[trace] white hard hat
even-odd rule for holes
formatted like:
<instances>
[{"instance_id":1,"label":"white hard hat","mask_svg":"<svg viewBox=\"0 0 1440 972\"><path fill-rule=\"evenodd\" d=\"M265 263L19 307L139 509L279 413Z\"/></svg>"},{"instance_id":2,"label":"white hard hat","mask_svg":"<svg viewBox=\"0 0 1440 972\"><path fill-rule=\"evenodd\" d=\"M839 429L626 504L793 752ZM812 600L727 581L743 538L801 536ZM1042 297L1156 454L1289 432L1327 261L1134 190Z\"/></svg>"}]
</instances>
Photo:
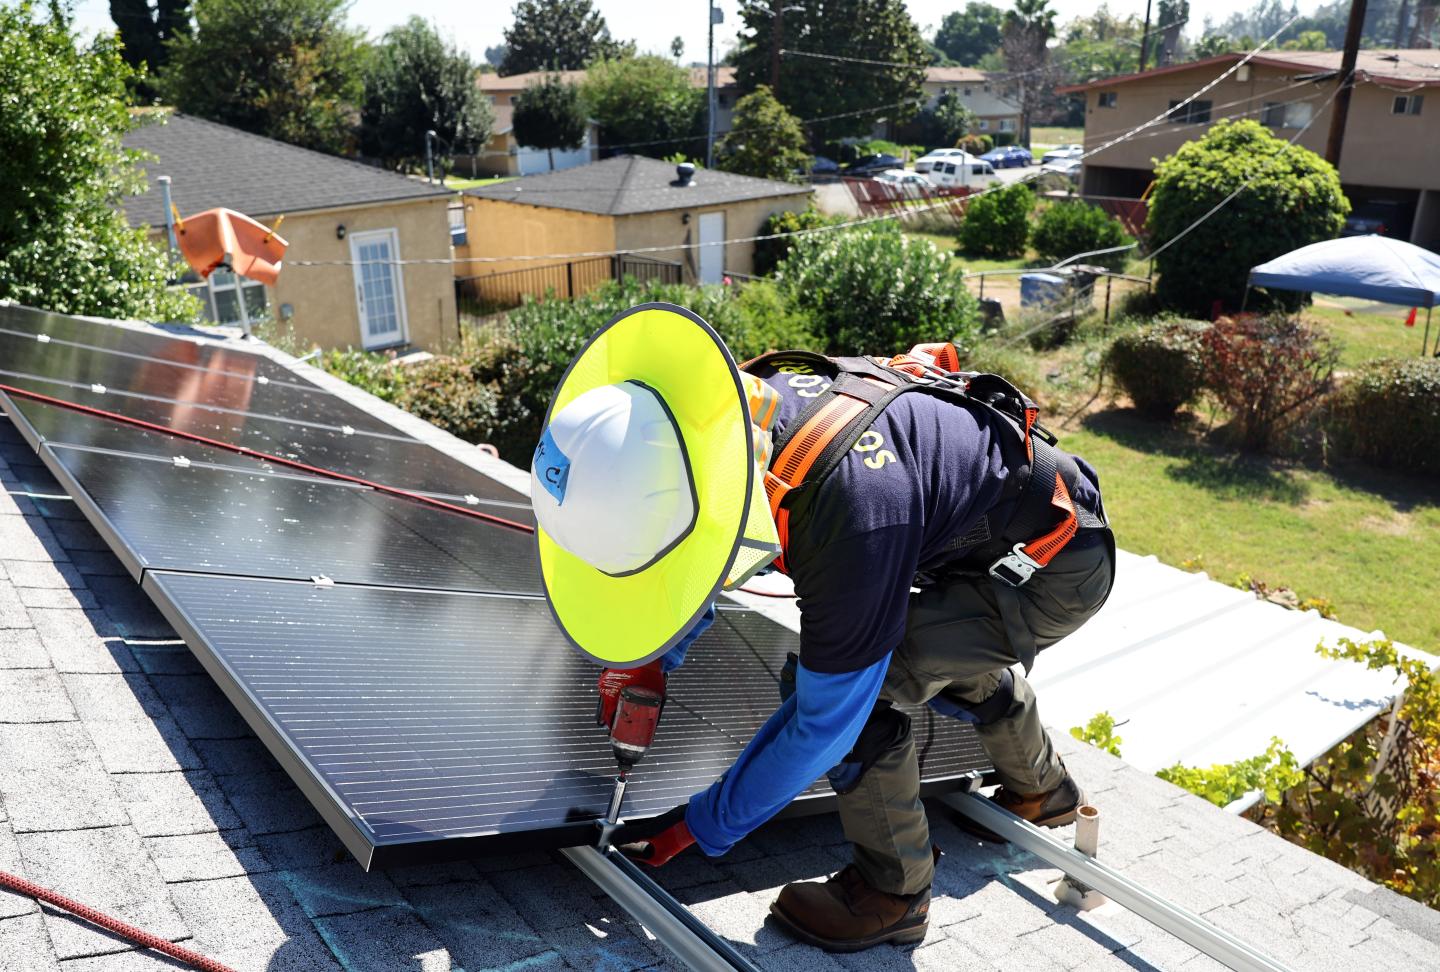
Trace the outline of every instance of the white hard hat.
<instances>
[{"instance_id":1,"label":"white hard hat","mask_svg":"<svg viewBox=\"0 0 1440 972\"><path fill-rule=\"evenodd\" d=\"M580 395L552 416L532 460L532 504L540 526L560 547L607 575L620 576L641 570L658 560L691 530L697 515L696 492L683 440L671 414L657 392L633 380L596 387Z\"/></svg>"}]
</instances>

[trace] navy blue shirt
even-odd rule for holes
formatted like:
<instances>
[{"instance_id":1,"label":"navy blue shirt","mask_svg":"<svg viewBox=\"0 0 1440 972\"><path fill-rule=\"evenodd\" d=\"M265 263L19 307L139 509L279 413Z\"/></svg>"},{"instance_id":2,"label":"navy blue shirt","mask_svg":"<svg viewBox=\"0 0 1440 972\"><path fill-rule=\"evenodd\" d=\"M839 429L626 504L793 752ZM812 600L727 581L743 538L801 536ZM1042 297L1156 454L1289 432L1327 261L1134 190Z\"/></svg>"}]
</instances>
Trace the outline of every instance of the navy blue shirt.
<instances>
[{"instance_id":1,"label":"navy blue shirt","mask_svg":"<svg viewBox=\"0 0 1440 972\"><path fill-rule=\"evenodd\" d=\"M923 393L900 395L877 419L810 498L798 505L790 520L786 562L802 611L801 662L814 673L856 672L900 646L912 583L916 574L962 556L1005 525L1013 511L1013 501L1000 502L1010 473L1002 447L1009 434L1002 419L981 407L967 407ZM827 387L827 380L802 363L779 360L754 371L782 395L774 430L777 435ZM1099 503L1094 471L1080 460L1082 475L1074 500L1093 512Z\"/></svg>"}]
</instances>

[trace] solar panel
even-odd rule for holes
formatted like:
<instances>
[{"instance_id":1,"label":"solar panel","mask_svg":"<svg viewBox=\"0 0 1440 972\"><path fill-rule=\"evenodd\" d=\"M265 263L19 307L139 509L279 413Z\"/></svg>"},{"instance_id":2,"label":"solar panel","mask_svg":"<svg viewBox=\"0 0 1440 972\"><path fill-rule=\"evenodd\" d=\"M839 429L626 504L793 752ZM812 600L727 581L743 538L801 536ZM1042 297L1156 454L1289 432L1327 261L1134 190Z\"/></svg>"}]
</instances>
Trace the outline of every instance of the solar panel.
<instances>
[{"instance_id":1,"label":"solar panel","mask_svg":"<svg viewBox=\"0 0 1440 972\"><path fill-rule=\"evenodd\" d=\"M596 668L564 644L542 600L290 583L153 571L145 584L226 690L253 705L251 724L303 766L302 786L362 863L381 866L523 846L553 846L593 839L593 820L603 814L616 771L605 732L594 724ZM697 641L685 666L675 673L658 737L627 791L623 814L642 817L665 812L715 780L779 703L777 673L797 636L752 611L722 609L718 624ZM918 739L929 740L921 766L930 785L960 778L985 763L974 736L956 721L913 709ZM828 786L816 784L801 799L827 806Z\"/></svg>"},{"instance_id":2,"label":"solar panel","mask_svg":"<svg viewBox=\"0 0 1440 972\"><path fill-rule=\"evenodd\" d=\"M533 524L527 503L517 493L258 356L56 315L0 307L0 382L153 423L162 429L145 429L23 398L3 398L6 409L81 510L174 624L244 717L366 866L589 841L609 794L615 768L604 731L593 725L596 669L564 643L541 596L533 537L469 517L167 434L169 427L394 486L467 499L472 508ZM673 681L660 736L630 789L624 813L641 817L669 810L721 774L777 705L776 673L798 640L790 631L747 609L727 606ZM989 767L972 729L926 710L914 711L925 788L948 787ZM800 800L801 809L828 806L829 788L817 783Z\"/></svg>"}]
</instances>

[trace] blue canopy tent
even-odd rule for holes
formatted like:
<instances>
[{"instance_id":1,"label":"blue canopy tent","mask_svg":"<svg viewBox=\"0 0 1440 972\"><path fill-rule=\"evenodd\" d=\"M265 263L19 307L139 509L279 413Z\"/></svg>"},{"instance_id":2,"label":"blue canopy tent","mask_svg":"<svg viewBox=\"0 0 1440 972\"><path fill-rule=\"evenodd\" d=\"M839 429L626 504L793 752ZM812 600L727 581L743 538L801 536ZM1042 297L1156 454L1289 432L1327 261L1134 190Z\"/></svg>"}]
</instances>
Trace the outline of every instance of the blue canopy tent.
<instances>
[{"instance_id":1,"label":"blue canopy tent","mask_svg":"<svg viewBox=\"0 0 1440 972\"><path fill-rule=\"evenodd\" d=\"M1315 292L1368 299L1380 302L1427 309L1425 335L1422 345L1422 356L1428 351L1431 312L1440 300L1440 255L1409 243L1377 235L1342 238L1308 245L1250 269L1248 287ZM1437 335L1437 351L1440 351L1440 335Z\"/></svg>"}]
</instances>

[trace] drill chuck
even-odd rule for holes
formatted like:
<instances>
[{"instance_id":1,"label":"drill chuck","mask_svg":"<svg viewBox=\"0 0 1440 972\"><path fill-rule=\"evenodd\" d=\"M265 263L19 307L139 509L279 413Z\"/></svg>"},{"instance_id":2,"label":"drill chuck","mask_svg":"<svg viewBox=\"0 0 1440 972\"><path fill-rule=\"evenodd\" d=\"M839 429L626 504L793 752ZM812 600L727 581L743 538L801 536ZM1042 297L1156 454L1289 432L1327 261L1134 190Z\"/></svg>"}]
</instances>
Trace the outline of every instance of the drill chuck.
<instances>
[{"instance_id":1,"label":"drill chuck","mask_svg":"<svg viewBox=\"0 0 1440 972\"><path fill-rule=\"evenodd\" d=\"M619 697L610 739L614 756L623 770L627 770L641 761L653 741L663 701L661 694L651 689L638 686L631 686L622 690Z\"/></svg>"}]
</instances>

